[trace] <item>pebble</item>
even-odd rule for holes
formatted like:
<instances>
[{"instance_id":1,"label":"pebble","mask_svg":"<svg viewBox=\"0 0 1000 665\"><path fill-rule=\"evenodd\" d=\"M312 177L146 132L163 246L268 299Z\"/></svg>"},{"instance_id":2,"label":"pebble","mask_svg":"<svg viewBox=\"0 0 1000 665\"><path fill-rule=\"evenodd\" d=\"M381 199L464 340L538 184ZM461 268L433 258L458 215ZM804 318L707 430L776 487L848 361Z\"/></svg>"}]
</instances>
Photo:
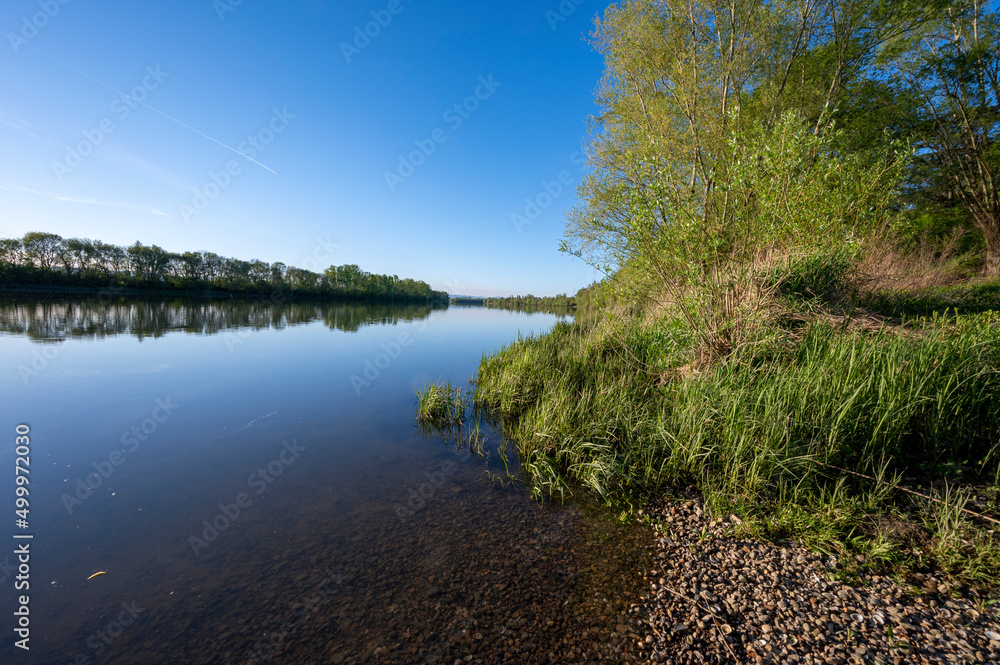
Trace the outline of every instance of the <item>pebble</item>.
<instances>
[{"instance_id":1,"label":"pebble","mask_svg":"<svg viewBox=\"0 0 1000 665\"><path fill-rule=\"evenodd\" d=\"M762 542L728 536L731 525L741 524L734 515L725 520L713 519L702 506L697 493L689 491L685 502L656 501L643 509L656 528L650 546L658 560L657 581L638 610L649 632L644 642L649 661L679 665L710 663L764 663L838 664L971 662L1000 663L1000 609L977 607L973 598L954 598L946 595L950 588L936 579L925 579L920 588L907 588L880 576L869 575L856 587L833 579L837 558L817 555L791 542L782 547Z\"/></svg>"}]
</instances>

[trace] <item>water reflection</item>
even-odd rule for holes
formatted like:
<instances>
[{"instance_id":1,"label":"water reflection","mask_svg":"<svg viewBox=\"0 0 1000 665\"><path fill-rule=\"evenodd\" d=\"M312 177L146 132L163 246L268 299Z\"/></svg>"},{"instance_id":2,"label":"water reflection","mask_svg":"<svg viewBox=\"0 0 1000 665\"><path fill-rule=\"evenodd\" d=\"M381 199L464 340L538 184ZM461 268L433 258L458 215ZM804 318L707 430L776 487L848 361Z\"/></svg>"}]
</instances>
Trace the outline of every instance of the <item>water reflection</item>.
<instances>
[{"instance_id":1,"label":"water reflection","mask_svg":"<svg viewBox=\"0 0 1000 665\"><path fill-rule=\"evenodd\" d=\"M359 303L299 302L275 303L265 300L118 299L110 303L97 301L41 300L31 299L0 300L0 333L23 335L35 342L47 343L60 342L71 338L98 339L121 335L132 335L138 338L159 338L171 332L211 335L232 329L277 330L321 321L332 330L355 332L366 326L407 323L427 318L435 308L422 305L399 305Z\"/></svg>"},{"instance_id":2,"label":"water reflection","mask_svg":"<svg viewBox=\"0 0 1000 665\"><path fill-rule=\"evenodd\" d=\"M414 420L415 389L437 379L463 385L473 375L482 355L523 335L548 331L558 317L473 308L391 307L334 303L129 299L106 303L53 299L0 302L0 392L7 433L20 421L32 426L32 652L21 654L10 639L0 642L0 662L28 665L152 665L370 663L571 663L620 660L630 644L626 601L644 587L635 571L646 570L643 532L602 519L584 506L544 506L518 488L489 482L504 471L501 440L486 429L474 455L442 437L422 438ZM12 613L14 588L10 579L0 585L0 610ZM14 513L13 492L0 492L0 512ZM12 445L0 450L0 464L14 465ZM153 425L157 410L168 403L173 414ZM0 552L0 583L13 558ZM354 375L367 377L364 389L355 389Z\"/></svg>"}]
</instances>

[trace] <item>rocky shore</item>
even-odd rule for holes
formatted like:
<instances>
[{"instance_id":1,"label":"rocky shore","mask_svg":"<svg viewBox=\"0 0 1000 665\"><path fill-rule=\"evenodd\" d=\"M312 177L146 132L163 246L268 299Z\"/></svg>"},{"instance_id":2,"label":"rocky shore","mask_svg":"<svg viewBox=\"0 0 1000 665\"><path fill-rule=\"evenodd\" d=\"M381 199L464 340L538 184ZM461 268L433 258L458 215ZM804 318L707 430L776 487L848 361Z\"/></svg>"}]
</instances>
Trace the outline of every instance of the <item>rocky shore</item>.
<instances>
[{"instance_id":1,"label":"rocky shore","mask_svg":"<svg viewBox=\"0 0 1000 665\"><path fill-rule=\"evenodd\" d=\"M655 527L655 552L658 567L650 571L649 593L629 610L641 636L636 645L642 652L640 660L657 663L770 663L856 665L868 663L1000 663L1000 610L974 597L959 598L932 576L923 576L920 586L905 587L880 575L866 575L856 587L835 580L832 574L838 563L835 558L813 553L791 543L783 547L761 542L727 537L733 520L713 520L704 512L698 498L692 495L689 500L649 506L646 511Z\"/></svg>"}]
</instances>

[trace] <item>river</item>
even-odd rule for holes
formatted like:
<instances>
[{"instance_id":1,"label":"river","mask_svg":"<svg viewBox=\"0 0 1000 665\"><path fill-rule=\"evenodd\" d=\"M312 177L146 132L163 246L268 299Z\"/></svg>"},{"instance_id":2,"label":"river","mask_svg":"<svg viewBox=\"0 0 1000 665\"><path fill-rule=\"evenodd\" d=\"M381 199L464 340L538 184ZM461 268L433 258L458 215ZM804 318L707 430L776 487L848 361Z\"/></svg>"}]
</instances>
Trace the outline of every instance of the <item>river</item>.
<instances>
[{"instance_id":1,"label":"river","mask_svg":"<svg viewBox=\"0 0 1000 665\"><path fill-rule=\"evenodd\" d=\"M500 470L496 455L485 462L445 439L420 435L414 422L415 390L436 379L466 385L483 355L523 335L547 331L559 317L470 307L377 306L352 304L177 300L48 300L7 298L0 303L0 467L0 504L4 509L0 578L4 628L0 656L3 663L55 664L266 663L580 662L618 657L628 605L639 589L648 534L582 502L557 505L534 502L522 488L495 485L486 474ZM16 527L15 427L30 427L30 501L27 528ZM20 596L27 595L29 652L15 646ZM28 589L16 590L19 544L30 543ZM499 438L489 431L487 447L496 451Z\"/></svg>"}]
</instances>

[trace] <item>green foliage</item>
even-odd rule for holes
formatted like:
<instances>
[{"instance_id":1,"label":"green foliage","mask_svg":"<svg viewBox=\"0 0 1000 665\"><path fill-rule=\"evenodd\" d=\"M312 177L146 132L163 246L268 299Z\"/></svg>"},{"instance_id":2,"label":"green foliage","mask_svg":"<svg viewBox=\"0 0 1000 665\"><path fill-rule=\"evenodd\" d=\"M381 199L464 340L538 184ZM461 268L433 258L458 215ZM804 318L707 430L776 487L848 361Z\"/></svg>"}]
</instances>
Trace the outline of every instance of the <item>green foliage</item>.
<instances>
[{"instance_id":1,"label":"green foliage","mask_svg":"<svg viewBox=\"0 0 1000 665\"><path fill-rule=\"evenodd\" d=\"M930 3L721 3L699 0L634 0L609 7L592 38L605 60L605 75L596 96L600 110L588 152L592 171L578 190L583 204L570 215L563 249L616 276L608 287L623 302L669 301L698 334L701 363L715 362L765 333L776 292L830 302L858 297L855 264L871 245L887 241L912 245L915 238L945 238L956 228L979 228L961 248L985 247L985 273L1000 274L1000 198L997 194L1000 117L1000 20L995 12L971 0L941 0Z\"/></svg>"},{"instance_id":2,"label":"green foliage","mask_svg":"<svg viewBox=\"0 0 1000 665\"><path fill-rule=\"evenodd\" d=\"M952 0L930 16L926 23L887 64L886 77L898 92L910 101L903 130L916 147L918 157L909 173L906 202L915 208L916 220L929 213L956 225L971 224L977 228L986 251L984 273L992 277L1000 277L1000 198L997 194L997 185L1000 180L1000 152L996 147L1000 138L1000 14L995 5L974 0ZM931 226L924 218L922 226Z\"/></svg>"},{"instance_id":3,"label":"green foliage","mask_svg":"<svg viewBox=\"0 0 1000 665\"><path fill-rule=\"evenodd\" d=\"M782 261L771 268L766 279L777 286L779 292L784 295L803 300L818 300L823 304L839 304L847 300L857 300L858 292L856 283L857 253L850 248L835 248L824 252L820 252L795 256Z\"/></svg>"},{"instance_id":4,"label":"green foliage","mask_svg":"<svg viewBox=\"0 0 1000 665\"><path fill-rule=\"evenodd\" d=\"M424 391L418 391L417 416L418 423L422 428L448 431L460 427L465 423L467 406L465 395L461 389L453 386L449 383L443 384L430 384Z\"/></svg>"},{"instance_id":5,"label":"green foliage","mask_svg":"<svg viewBox=\"0 0 1000 665\"><path fill-rule=\"evenodd\" d=\"M502 298L487 298L483 300L483 305L489 308L511 309L519 311L532 312L540 312L567 313L576 307L575 299L564 294L551 297L537 297L529 294L525 296L513 296Z\"/></svg>"},{"instance_id":6,"label":"green foliage","mask_svg":"<svg viewBox=\"0 0 1000 665\"><path fill-rule=\"evenodd\" d=\"M848 79L859 76L893 31L873 23L834 22L829 30L830 11L869 11L870 15L850 17L854 20L883 18L886 8L835 8L826 5L718 4L681 0L632 2L610 7L593 38L606 60L606 75L597 97L602 110L590 153L593 172L579 190L584 203L569 219L566 248L609 273L635 261L670 288L679 280L699 284L731 280L729 268L758 260L762 253L846 242L885 220L901 166L901 146L892 143L848 156L839 150L842 135L834 131L824 111L841 95ZM897 18L904 23L915 19L901 9Z\"/></svg>"},{"instance_id":7,"label":"green foliage","mask_svg":"<svg viewBox=\"0 0 1000 665\"><path fill-rule=\"evenodd\" d=\"M482 362L472 398L478 411L500 424L504 435L515 443L536 493L565 493L582 486L612 501L631 503L664 486L680 483L698 486L715 514L735 512L773 534L793 535L819 547L893 558L896 546L880 534L866 536L858 530L871 516L892 510L898 474L925 476L962 464L972 476L996 483L1000 475L1000 314L989 312L972 316L936 316L913 322L904 329L859 330L847 324L810 323L796 336L766 337L702 373L687 363L697 337L680 318L559 324L548 336L522 339ZM962 579L978 579L982 575L955 559L947 566ZM868 482L840 472L842 467L874 477ZM998 551L984 545L979 556L988 562ZM950 550L940 549L940 562Z\"/></svg>"},{"instance_id":8,"label":"green foliage","mask_svg":"<svg viewBox=\"0 0 1000 665\"><path fill-rule=\"evenodd\" d=\"M601 268L616 267L644 274L658 282L658 291L674 300L698 334L705 362L727 355L754 336L769 302L769 286L758 281L759 266L779 257L852 248L889 223L896 213L894 192L910 153L897 142L862 153L843 154L844 133L821 121L811 128L800 111L775 112L776 97L764 115L750 113L760 92L733 95L733 100L699 106L701 115L682 121L683 111L703 85L716 92L721 81L691 72L690 91L679 81L669 95L645 99L643 89L630 83L635 77L648 82L650 96L658 90L658 80L668 72L688 72L680 54L665 44L655 70L619 51L619 42L635 46L630 30L668 20L642 12L623 28L616 12L604 35L609 71L605 91L604 133L594 138L594 173L580 189L585 205L573 213L568 229L569 247ZM648 115L658 110L665 115L654 126ZM705 123L696 133L691 122Z\"/></svg>"},{"instance_id":9,"label":"green foliage","mask_svg":"<svg viewBox=\"0 0 1000 665\"><path fill-rule=\"evenodd\" d=\"M216 290L234 293L301 296L379 301L414 301L437 305L447 303L447 293L434 291L424 282L364 272L356 265L331 267L321 274L279 263L269 264L259 260L246 261L206 252L171 253L155 245L144 245L138 242L126 248L87 239L65 239L50 233L28 233L21 239L0 239L0 279L9 284L17 285L73 287L105 287L109 285L148 290Z\"/></svg>"},{"instance_id":10,"label":"green foliage","mask_svg":"<svg viewBox=\"0 0 1000 665\"><path fill-rule=\"evenodd\" d=\"M843 132L830 127L820 135L814 134L795 113L788 113L769 128L754 124L730 138L733 158L727 191L736 209L731 228L725 237L726 259L748 264L765 251L786 255L795 252L844 251L884 226L893 216L894 188L910 155L901 144L889 144L880 155L872 152L845 154L838 149L843 142ZM719 260L718 255L704 258Z\"/></svg>"}]
</instances>

